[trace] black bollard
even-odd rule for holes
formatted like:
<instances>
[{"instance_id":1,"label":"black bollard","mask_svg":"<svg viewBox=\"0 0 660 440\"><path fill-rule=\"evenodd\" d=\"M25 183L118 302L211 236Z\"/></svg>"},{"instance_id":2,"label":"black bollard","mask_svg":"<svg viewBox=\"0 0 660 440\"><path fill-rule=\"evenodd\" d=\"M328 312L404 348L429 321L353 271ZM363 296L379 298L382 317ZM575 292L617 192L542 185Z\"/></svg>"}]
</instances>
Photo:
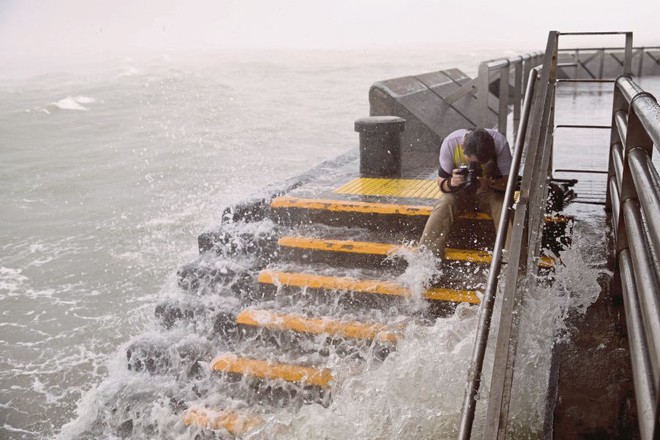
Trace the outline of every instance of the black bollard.
<instances>
[{"instance_id":1,"label":"black bollard","mask_svg":"<svg viewBox=\"0 0 660 440\"><path fill-rule=\"evenodd\" d=\"M359 119L355 121L355 131L359 133L360 139L360 175L364 177L401 177L401 159L400 134L405 128L405 120L395 116L373 116Z\"/></svg>"}]
</instances>

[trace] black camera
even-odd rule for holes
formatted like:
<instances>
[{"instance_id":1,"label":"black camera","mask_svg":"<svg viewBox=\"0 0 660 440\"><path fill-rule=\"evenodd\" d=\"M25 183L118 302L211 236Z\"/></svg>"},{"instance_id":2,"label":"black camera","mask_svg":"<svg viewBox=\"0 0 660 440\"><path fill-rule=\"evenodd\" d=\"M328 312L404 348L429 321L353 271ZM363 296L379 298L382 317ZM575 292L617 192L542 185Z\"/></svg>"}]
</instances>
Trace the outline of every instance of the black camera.
<instances>
[{"instance_id":1,"label":"black camera","mask_svg":"<svg viewBox=\"0 0 660 440\"><path fill-rule=\"evenodd\" d=\"M476 192L479 186L479 182L478 178L482 176L482 170L481 166L479 162L471 162L466 166L464 165L459 168L460 171L459 174L467 177L464 184L461 188L462 190L470 192Z\"/></svg>"}]
</instances>

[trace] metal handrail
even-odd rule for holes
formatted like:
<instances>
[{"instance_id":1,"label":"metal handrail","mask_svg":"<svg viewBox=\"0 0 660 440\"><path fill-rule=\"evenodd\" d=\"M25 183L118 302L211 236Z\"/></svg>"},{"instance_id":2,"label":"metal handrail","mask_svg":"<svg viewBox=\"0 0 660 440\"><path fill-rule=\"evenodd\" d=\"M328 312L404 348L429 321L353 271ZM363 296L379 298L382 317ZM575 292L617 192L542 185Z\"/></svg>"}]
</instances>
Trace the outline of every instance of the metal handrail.
<instances>
[{"instance_id":1,"label":"metal handrail","mask_svg":"<svg viewBox=\"0 0 660 440\"><path fill-rule=\"evenodd\" d=\"M639 413L638 422L642 440L656 438L660 433L658 398L660 391L660 297L660 273L654 262L654 255L660 255L660 177L651 160L654 147L660 149L660 106L652 95L644 91L628 76L624 75L617 79L614 92L613 119L608 182L608 206L612 211L612 222L615 235L616 260L619 277L615 289L620 290L623 297L629 337L635 398Z\"/></svg>"},{"instance_id":2,"label":"metal handrail","mask_svg":"<svg viewBox=\"0 0 660 440\"><path fill-rule=\"evenodd\" d=\"M468 374L468 385L463 403L462 414L460 425L459 438L464 439L469 439L471 432L476 406L476 396L479 389L482 370L496 293L503 260L503 250L511 216L511 209L503 209L500 218L498 232L495 243L486 288L481 303L477 335L470 368ZM512 204L517 184L517 178L520 168L525 139L536 81L539 73L539 68L532 68L529 74L525 96L523 109L519 127L519 135L516 139L513 158L504 197L503 206L508 207Z\"/></svg>"}]
</instances>

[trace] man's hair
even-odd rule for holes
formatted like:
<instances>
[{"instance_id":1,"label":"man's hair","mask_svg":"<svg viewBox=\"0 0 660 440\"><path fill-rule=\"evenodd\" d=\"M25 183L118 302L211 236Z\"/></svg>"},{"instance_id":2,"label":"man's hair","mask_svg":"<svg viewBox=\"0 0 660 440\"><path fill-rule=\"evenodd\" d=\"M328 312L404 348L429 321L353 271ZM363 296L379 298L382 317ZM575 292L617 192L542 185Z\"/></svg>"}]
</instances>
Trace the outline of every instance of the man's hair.
<instances>
[{"instance_id":1,"label":"man's hair","mask_svg":"<svg viewBox=\"0 0 660 440\"><path fill-rule=\"evenodd\" d=\"M488 131L482 128L478 128L467 132L464 139L463 146L464 154L468 156L476 155L480 162L484 163L495 157L496 155L495 143L493 138Z\"/></svg>"}]
</instances>

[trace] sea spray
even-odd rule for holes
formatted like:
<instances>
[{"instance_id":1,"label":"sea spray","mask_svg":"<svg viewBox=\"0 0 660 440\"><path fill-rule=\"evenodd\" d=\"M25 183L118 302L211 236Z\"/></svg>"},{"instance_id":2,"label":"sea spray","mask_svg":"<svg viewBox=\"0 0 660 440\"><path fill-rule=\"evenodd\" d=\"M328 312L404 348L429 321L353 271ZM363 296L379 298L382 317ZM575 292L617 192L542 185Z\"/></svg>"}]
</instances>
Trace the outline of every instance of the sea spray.
<instances>
[{"instance_id":1,"label":"sea spray","mask_svg":"<svg viewBox=\"0 0 660 440\"><path fill-rule=\"evenodd\" d=\"M598 279L605 269L605 242L597 235L603 232L595 229L589 222L581 221L573 227L572 245L561 253L561 258L556 261L554 272L547 275L547 279L542 276L536 278L537 283L535 287L526 292L520 312L519 337L515 362L514 382L509 417L509 431L517 438L542 438L545 419L549 417L554 403L548 401L552 378L548 376L557 360L554 358L558 343L570 343L571 329L568 318L578 315L584 315L589 306L598 299L601 289Z\"/></svg>"},{"instance_id":2,"label":"sea spray","mask_svg":"<svg viewBox=\"0 0 660 440\"><path fill-rule=\"evenodd\" d=\"M457 306L456 313L446 318L439 318L433 326L409 325L397 349L380 365L373 363L361 373L353 377L348 377L338 384L330 407L306 406L285 426L274 424L278 433L277 438L288 439L391 439L404 438L411 439L444 438L452 436L457 429L460 407L459 402L463 395L467 368L476 326L477 307L464 304ZM268 438L267 426L260 432L247 438Z\"/></svg>"}]
</instances>

